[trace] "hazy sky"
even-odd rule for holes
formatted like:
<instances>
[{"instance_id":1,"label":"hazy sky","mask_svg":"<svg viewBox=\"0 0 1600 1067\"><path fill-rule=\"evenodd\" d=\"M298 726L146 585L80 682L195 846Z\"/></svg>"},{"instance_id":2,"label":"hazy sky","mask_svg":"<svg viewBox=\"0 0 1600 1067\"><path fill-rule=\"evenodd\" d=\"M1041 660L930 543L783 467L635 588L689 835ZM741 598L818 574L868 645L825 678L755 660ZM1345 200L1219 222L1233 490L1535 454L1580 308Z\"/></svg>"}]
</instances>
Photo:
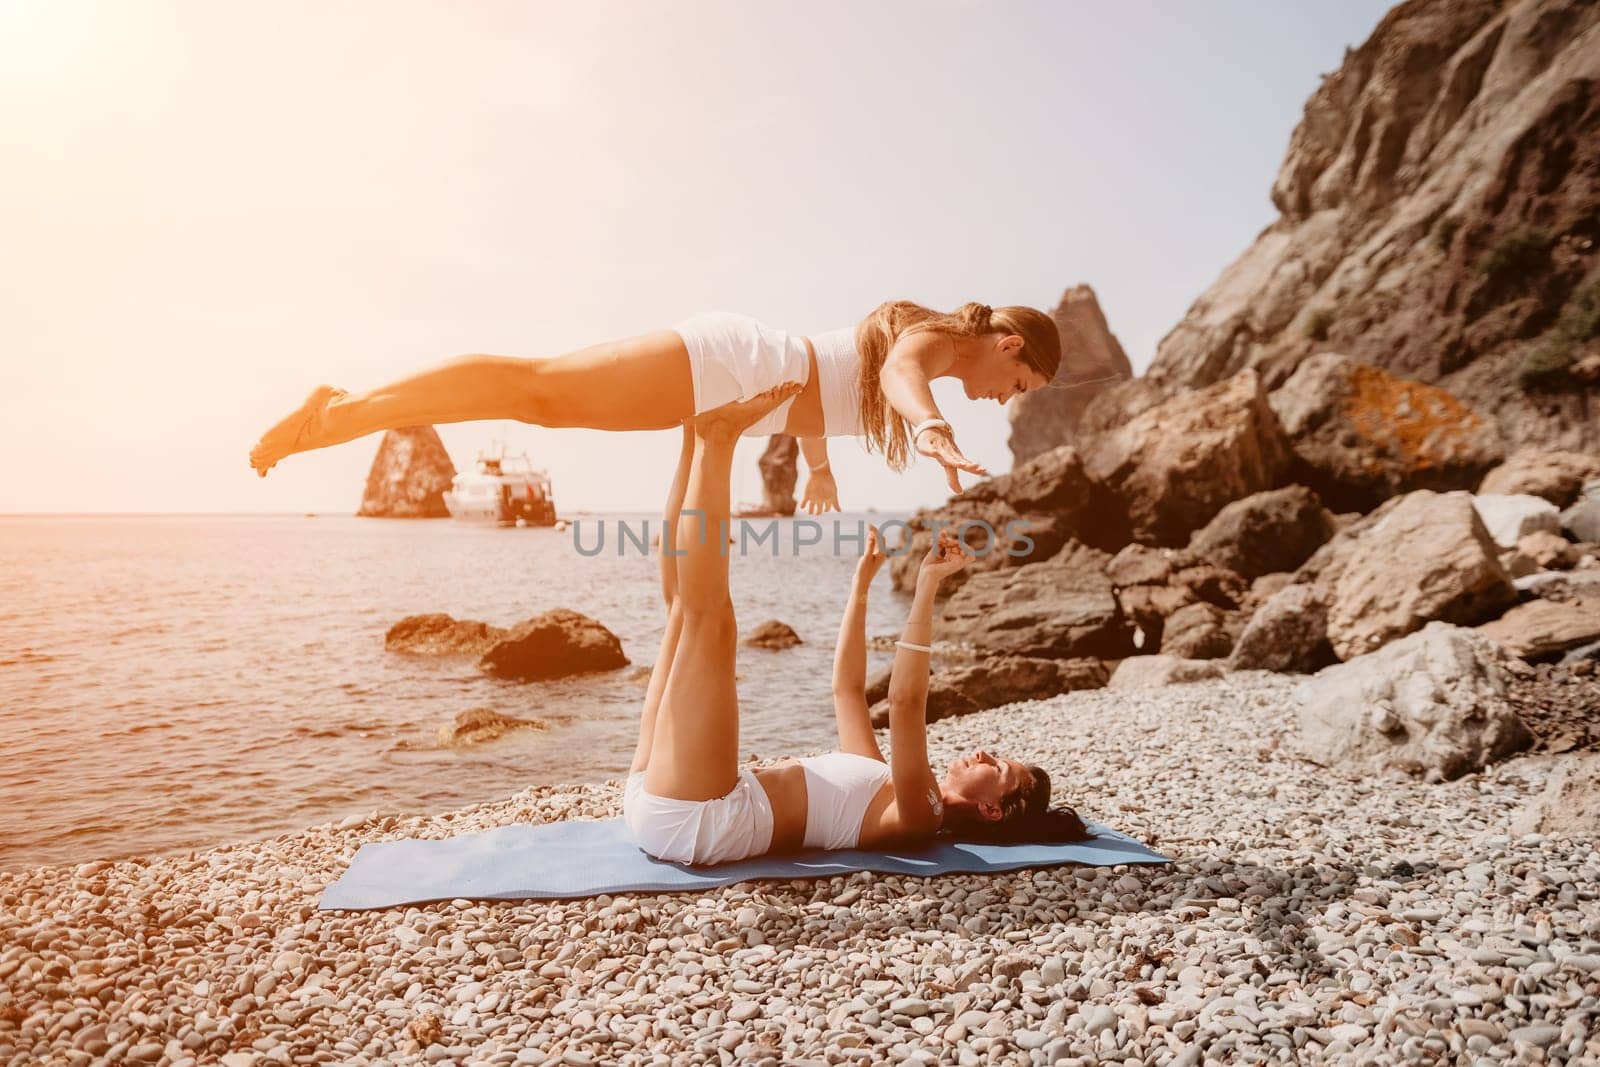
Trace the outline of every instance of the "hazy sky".
<instances>
[{"instance_id":1,"label":"hazy sky","mask_svg":"<svg viewBox=\"0 0 1600 1067\"><path fill-rule=\"evenodd\" d=\"M461 352L542 356L667 325L698 310L734 309L802 334L852 323L884 299L1051 306L1067 285L1089 282L1138 368L1196 297L1275 215L1267 194L1305 99L1389 6L1373 0L1145 0L1141 2L526 2L0 0L0 511L354 511L378 437L287 459L263 482L246 465L252 441L320 381L360 390ZM664 494L677 448L671 434L613 434L481 422L440 428L459 467L499 434L550 470L562 510L654 508ZM850 439L832 441L845 506L904 507L943 499L941 472L927 462L897 477ZM954 383L936 392L967 453L998 471L1010 466L1003 410L963 399ZM735 497L759 495L752 441Z\"/></svg>"}]
</instances>

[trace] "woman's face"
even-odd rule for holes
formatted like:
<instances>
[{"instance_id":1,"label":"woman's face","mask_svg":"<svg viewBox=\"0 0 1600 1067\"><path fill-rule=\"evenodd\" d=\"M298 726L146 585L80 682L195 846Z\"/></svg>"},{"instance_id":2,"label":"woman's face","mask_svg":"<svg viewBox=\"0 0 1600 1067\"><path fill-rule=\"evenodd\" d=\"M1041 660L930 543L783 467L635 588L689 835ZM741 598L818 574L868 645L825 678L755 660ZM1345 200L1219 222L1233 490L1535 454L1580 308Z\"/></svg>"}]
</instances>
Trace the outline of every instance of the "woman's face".
<instances>
[{"instance_id":1,"label":"woman's face","mask_svg":"<svg viewBox=\"0 0 1600 1067\"><path fill-rule=\"evenodd\" d=\"M1017 334L992 334L976 339L981 343L977 354L971 358L961 376L965 393L969 399L991 399L1003 404L1015 396L1028 391L1045 387L1049 382L1044 376L1024 362L1019 356L1024 340Z\"/></svg>"},{"instance_id":2,"label":"woman's face","mask_svg":"<svg viewBox=\"0 0 1600 1067\"><path fill-rule=\"evenodd\" d=\"M1016 760L1000 759L980 749L972 754L959 758L949 766L944 784L945 793L977 804L987 817L998 817L1002 799L1023 788L1028 783L1029 773L1024 764ZM992 815L984 808L993 808Z\"/></svg>"}]
</instances>

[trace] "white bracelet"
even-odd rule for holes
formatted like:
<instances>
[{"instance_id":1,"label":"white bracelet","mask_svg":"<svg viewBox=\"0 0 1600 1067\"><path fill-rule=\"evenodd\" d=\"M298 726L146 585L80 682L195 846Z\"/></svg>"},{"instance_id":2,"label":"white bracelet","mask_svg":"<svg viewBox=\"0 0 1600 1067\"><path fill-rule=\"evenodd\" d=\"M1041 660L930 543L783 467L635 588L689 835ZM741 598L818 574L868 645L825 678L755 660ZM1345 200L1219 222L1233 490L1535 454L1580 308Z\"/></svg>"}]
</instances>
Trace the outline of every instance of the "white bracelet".
<instances>
[{"instance_id":1,"label":"white bracelet","mask_svg":"<svg viewBox=\"0 0 1600 1067\"><path fill-rule=\"evenodd\" d=\"M822 463L814 466L808 465L808 470L813 473L822 471L828 468L830 464L830 460L824 460Z\"/></svg>"},{"instance_id":2,"label":"white bracelet","mask_svg":"<svg viewBox=\"0 0 1600 1067\"><path fill-rule=\"evenodd\" d=\"M931 653L931 646L916 644L902 640L898 640L894 643L899 647L914 651L927 653Z\"/></svg>"},{"instance_id":3,"label":"white bracelet","mask_svg":"<svg viewBox=\"0 0 1600 1067\"><path fill-rule=\"evenodd\" d=\"M911 435L914 443L922 432L927 429L935 427L942 427L949 430L950 426L948 422L942 418L938 417L933 417L918 423L912 428Z\"/></svg>"}]
</instances>

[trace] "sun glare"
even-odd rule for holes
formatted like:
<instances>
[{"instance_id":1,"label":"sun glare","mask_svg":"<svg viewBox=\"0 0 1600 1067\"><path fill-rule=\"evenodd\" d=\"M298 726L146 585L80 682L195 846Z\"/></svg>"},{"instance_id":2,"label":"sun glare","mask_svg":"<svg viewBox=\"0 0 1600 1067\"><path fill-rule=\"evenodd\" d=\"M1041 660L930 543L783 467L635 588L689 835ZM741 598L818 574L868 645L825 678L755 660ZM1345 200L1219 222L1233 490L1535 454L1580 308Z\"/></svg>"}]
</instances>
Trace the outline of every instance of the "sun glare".
<instances>
[{"instance_id":1,"label":"sun glare","mask_svg":"<svg viewBox=\"0 0 1600 1067\"><path fill-rule=\"evenodd\" d=\"M0 0L0 79L10 83L35 84L63 80L83 67L94 42L97 25L106 14L98 4L52 0Z\"/></svg>"}]
</instances>

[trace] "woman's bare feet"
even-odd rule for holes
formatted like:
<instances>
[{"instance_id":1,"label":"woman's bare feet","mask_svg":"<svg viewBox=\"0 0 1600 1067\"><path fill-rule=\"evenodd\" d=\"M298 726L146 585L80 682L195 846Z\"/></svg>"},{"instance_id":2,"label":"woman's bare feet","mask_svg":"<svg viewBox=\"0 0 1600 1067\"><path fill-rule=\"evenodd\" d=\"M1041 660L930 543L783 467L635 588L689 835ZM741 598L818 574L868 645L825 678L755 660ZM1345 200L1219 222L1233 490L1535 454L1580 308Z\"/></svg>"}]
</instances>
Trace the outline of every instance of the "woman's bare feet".
<instances>
[{"instance_id":1,"label":"woman's bare feet","mask_svg":"<svg viewBox=\"0 0 1600 1067\"><path fill-rule=\"evenodd\" d=\"M329 404L347 395L345 391L328 385L322 385L315 388L300 407L265 432L250 453L250 464L262 478L281 459L294 453L320 447L324 442L322 418Z\"/></svg>"},{"instance_id":2,"label":"woman's bare feet","mask_svg":"<svg viewBox=\"0 0 1600 1067\"><path fill-rule=\"evenodd\" d=\"M687 420L697 437L703 440L725 442L734 440L746 429L753 425L784 402L799 394L804 386L801 382L785 382L745 400L734 401L704 412Z\"/></svg>"}]
</instances>

